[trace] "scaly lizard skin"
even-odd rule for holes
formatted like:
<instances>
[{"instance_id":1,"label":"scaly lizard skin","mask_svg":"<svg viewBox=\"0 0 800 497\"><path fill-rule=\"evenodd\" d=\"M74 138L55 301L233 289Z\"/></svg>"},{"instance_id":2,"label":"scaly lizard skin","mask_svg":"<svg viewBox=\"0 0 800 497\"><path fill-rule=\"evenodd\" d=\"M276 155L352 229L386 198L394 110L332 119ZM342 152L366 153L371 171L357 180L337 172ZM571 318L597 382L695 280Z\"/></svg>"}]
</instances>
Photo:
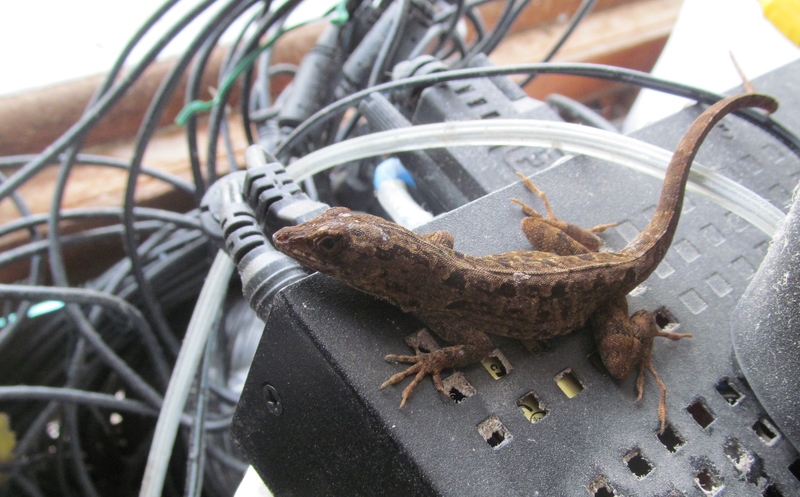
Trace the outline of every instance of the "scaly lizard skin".
<instances>
[{"instance_id":1,"label":"scaly lizard skin","mask_svg":"<svg viewBox=\"0 0 800 497\"><path fill-rule=\"evenodd\" d=\"M487 333L519 339L545 339L571 332L589 323L602 360L613 377L624 380L638 365L637 392L642 397L646 369L652 373L661 390L659 414L662 432L666 421L666 389L650 361L655 336L677 340L690 336L660 331L653 313L645 309L628 316L626 295L653 272L669 248L677 227L690 166L701 144L714 125L728 113L746 107L758 107L773 113L778 103L770 97L757 94L745 94L724 99L706 110L692 125L681 140L668 167L656 212L646 228L620 252L598 252L600 240L595 234L610 225L600 226L587 230L556 219L544 195L524 176L525 185L542 198L549 216L545 217L517 200L526 216L521 227L536 251L524 250L475 258L453 250L453 236L443 230L422 236L381 218L336 207L303 224L278 230L273 238L276 247L308 267L334 277L351 286L389 302L417 316L429 328L454 346L412 356L387 356L388 360L411 364L408 369L391 377L381 388L415 376L402 395L401 408L417 384L428 374L446 396L439 373L444 369L464 366L484 359L494 350Z\"/></svg>"}]
</instances>

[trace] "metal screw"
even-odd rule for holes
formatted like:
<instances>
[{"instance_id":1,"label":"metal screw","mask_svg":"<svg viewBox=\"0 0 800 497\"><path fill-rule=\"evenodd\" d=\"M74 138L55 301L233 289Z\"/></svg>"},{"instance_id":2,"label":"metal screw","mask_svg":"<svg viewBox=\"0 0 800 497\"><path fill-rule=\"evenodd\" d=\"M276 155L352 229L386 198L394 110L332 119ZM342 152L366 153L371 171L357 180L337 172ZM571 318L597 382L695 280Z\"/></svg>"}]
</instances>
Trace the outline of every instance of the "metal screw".
<instances>
[{"instance_id":1,"label":"metal screw","mask_svg":"<svg viewBox=\"0 0 800 497\"><path fill-rule=\"evenodd\" d=\"M283 404L277 390L270 384L265 382L263 385L262 390L268 412L276 416L280 416L283 412Z\"/></svg>"}]
</instances>

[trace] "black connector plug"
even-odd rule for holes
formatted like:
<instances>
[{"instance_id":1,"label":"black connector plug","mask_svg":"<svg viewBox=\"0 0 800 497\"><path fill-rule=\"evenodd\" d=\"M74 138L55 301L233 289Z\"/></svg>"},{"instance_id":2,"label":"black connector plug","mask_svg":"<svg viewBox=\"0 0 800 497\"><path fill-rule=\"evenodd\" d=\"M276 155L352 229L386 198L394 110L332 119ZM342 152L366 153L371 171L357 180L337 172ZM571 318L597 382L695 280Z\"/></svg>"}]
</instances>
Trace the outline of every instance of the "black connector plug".
<instances>
[{"instance_id":1,"label":"black connector plug","mask_svg":"<svg viewBox=\"0 0 800 497\"><path fill-rule=\"evenodd\" d=\"M336 82L340 76L343 58L338 42L341 27L331 24L319 38L316 44L303 59L294 77L291 90L278 115L278 124L280 128L293 128L297 126L331 101L334 86L331 82Z\"/></svg>"},{"instance_id":2,"label":"black connector plug","mask_svg":"<svg viewBox=\"0 0 800 497\"><path fill-rule=\"evenodd\" d=\"M242 191L247 202L255 214L256 219L263 232L269 236L279 229L288 226L296 225L314 218L330 207L326 204L315 201L309 198L286 172L283 165L271 154L258 145L252 145L246 150L245 159L247 170Z\"/></svg>"},{"instance_id":3,"label":"black connector plug","mask_svg":"<svg viewBox=\"0 0 800 497\"><path fill-rule=\"evenodd\" d=\"M274 295L286 286L305 277L308 272L294 260L275 249L268 238L258 226L253 211L245 201L241 193L246 173L242 171L224 177L213 184L204 197L201 205L203 226L208 235L222 244L236 265L242 281L243 293L251 307L262 320L267 320Z\"/></svg>"}]
</instances>

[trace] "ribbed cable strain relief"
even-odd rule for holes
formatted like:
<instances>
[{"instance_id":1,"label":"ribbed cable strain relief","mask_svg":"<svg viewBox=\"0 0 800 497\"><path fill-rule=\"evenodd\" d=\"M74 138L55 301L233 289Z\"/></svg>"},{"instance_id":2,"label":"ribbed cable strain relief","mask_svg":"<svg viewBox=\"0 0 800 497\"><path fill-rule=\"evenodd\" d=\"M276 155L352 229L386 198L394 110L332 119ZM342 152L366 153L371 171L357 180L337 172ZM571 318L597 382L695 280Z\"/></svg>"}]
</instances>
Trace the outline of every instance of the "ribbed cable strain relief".
<instances>
[{"instance_id":1,"label":"ribbed cable strain relief","mask_svg":"<svg viewBox=\"0 0 800 497\"><path fill-rule=\"evenodd\" d=\"M245 159L247 170L242 191L246 201L253 211L259 225L264 229L268 209L275 202L301 193L301 189L287 173L283 165L259 145L252 145L246 150Z\"/></svg>"},{"instance_id":2,"label":"ribbed cable strain relief","mask_svg":"<svg viewBox=\"0 0 800 497\"><path fill-rule=\"evenodd\" d=\"M295 261L286 255L276 250L271 244L262 245L247 253L245 257L238 262L237 266L243 285L243 292L251 307L262 320L266 322L273 299L276 293L285 287L307 276L308 272Z\"/></svg>"}]
</instances>

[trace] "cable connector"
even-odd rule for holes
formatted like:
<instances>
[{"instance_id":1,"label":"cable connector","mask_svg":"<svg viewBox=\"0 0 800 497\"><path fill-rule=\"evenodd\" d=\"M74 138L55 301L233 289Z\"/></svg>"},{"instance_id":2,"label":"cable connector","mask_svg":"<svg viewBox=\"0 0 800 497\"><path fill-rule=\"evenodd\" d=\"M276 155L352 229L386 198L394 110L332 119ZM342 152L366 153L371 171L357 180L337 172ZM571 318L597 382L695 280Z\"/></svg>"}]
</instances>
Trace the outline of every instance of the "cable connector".
<instances>
[{"instance_id":1,"label":"cable connector","mask_svg":"<svg viewBox=\"0 0 800 497\"><path fill-rule=\"evenodd\" d=\"M274 156L258 145L252 145L245 151L245 159L247 170L242 191L247 202L255 214L255 218L264 233L270 236L280 228L295 225L312 219L330 207L326 204L315 201L307 196L287 173L284 167Z\"/></svg>"},{"instance_id":2,"label":"cable connector","mask_svg":"<svg viewBox=\"0 0 800 497\"><path fill-rule=\"evenodd\" d=\"M242 282L243 292L251 307L262 320L266 321L274 295L284 287L307 276L307 271L294 260L278 251L259 227L252 209L245 201L241 191L246 174L243 170L224 177L213 184L204 197L201 205L202 213L201 218L206 232L221 243L236 265Z\"/></svg>"}]
</instances>

